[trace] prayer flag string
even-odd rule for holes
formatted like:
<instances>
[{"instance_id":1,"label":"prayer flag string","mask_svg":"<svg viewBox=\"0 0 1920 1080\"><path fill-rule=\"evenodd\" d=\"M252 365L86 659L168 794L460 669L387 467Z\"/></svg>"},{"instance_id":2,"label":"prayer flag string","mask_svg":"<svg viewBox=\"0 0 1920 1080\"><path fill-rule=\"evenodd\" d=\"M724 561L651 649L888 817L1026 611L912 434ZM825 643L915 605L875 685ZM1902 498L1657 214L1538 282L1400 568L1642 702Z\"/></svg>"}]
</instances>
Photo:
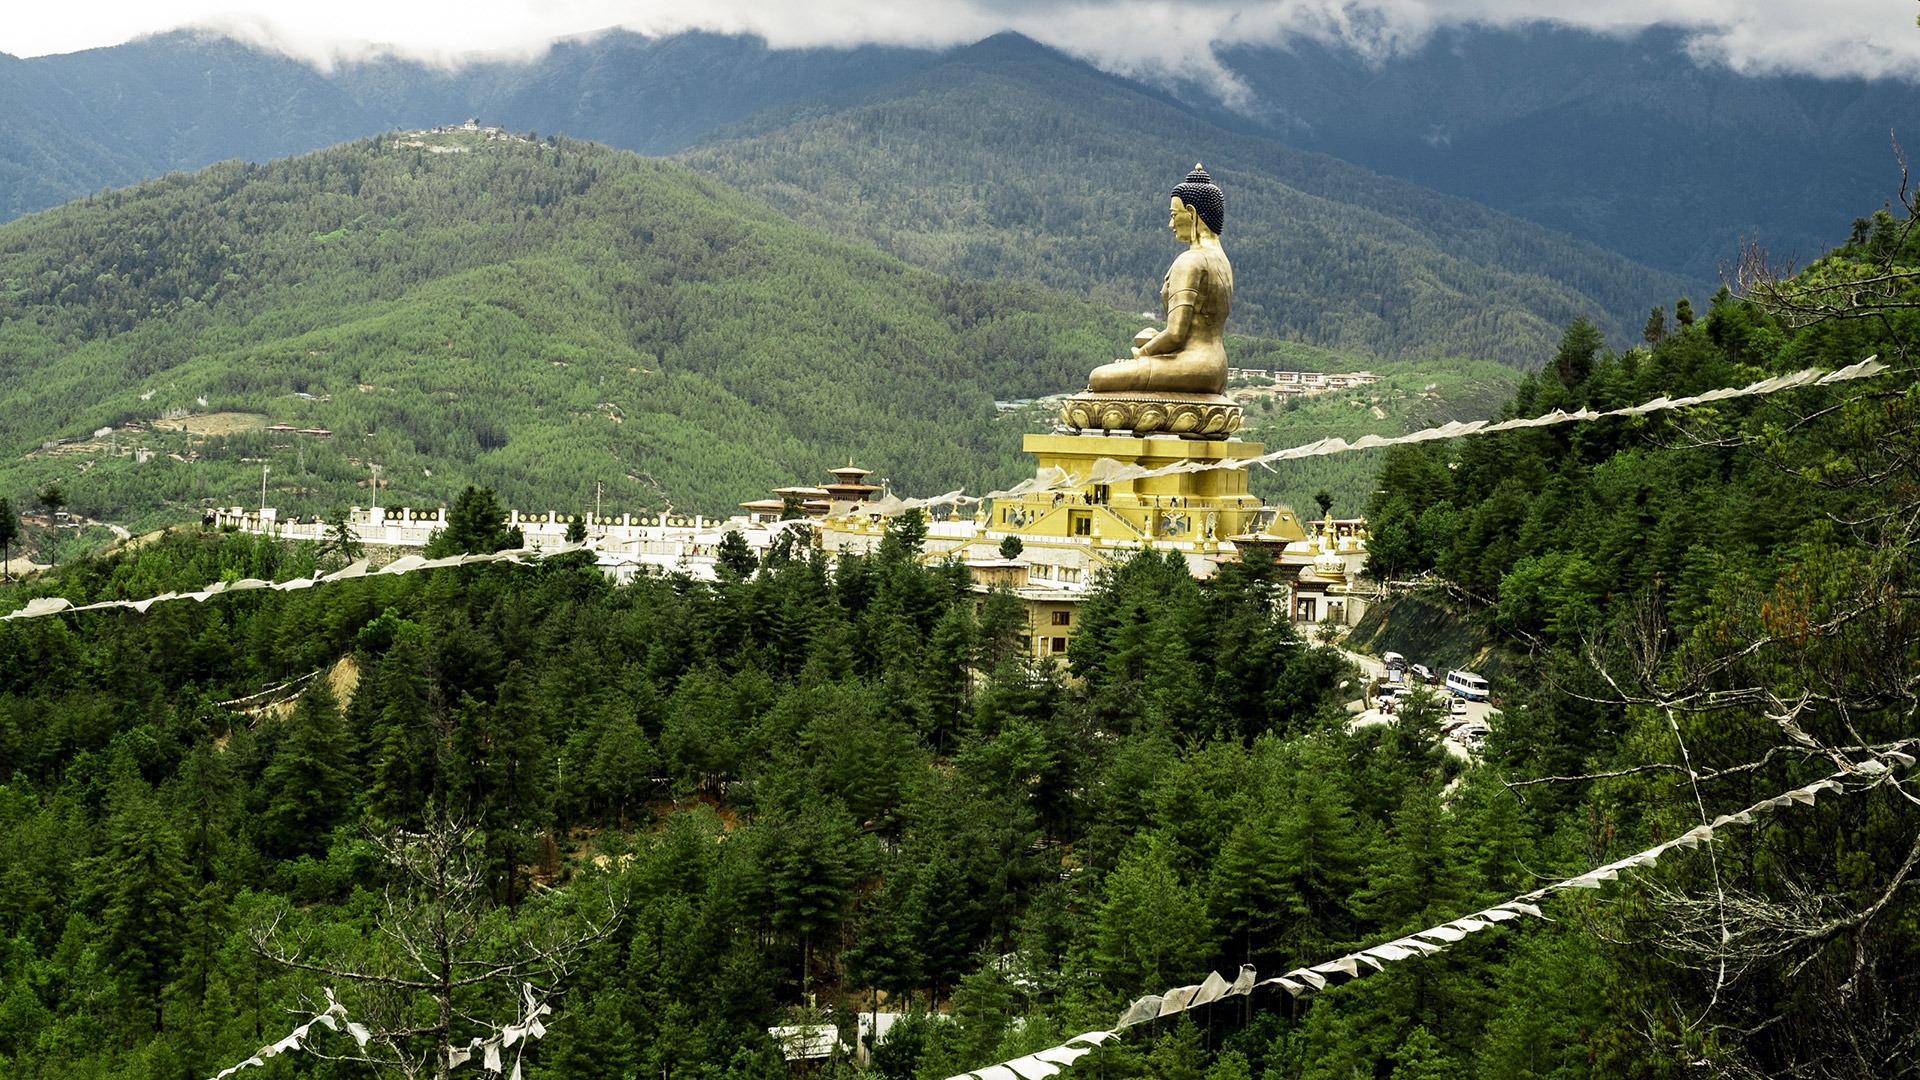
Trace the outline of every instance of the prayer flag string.
<instances>
[{"instance_id":1,"label":"prayer flag string","mask_svg":"<svg viewBox=\"0 0 1920 1080\"><path fill-rule=\"evenodd\" d=\"M1907 751L1920 747L1920 740L1906 740L1880 748L1865 760L1850 763L1828 777L1724 815L1661 844L1450 921L1320 963L1259 980L1253 965L1243 965L1237 978L1229 981L1215 971L1203 982L1141 997L1123 1010L1112 1029L1084 1034L1035 1054L955 1075L948 1080L1040 1080L1125 1029L1258 989L1276 986L1297 997L1345 983L1405 959L1438 953L1472 934L1527 916L1546 919L1538 904L1558 893L1581 889L1597 889L1626 871L1654 865L1664 854L1713 842L1717 832L1799 804L1812 805L1819 796L1845 794L1878 786L1897 768L1912 768L1917 758Z\"/></svg>"}]
</instances>

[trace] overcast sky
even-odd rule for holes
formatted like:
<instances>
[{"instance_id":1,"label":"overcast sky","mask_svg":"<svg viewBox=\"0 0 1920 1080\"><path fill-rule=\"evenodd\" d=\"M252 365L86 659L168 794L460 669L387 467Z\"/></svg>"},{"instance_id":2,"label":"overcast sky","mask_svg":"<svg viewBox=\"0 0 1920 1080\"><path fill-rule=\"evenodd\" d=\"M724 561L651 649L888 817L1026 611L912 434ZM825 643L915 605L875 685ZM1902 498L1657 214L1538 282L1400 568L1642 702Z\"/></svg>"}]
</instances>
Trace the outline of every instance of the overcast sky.
<instances>
[{"instance_id":1,"label":"overcast sky","mask_svg":"<svg viewBox=\"0 0 1920 1080\"><path fill-rule=\"evenodd\" d=\"M1435 27L1463 23L1502 25L1547 20L1607 31L1626 31L1661 22L1688 28L1697 58L1742 69L1920 78L1920 5L1913 0L1217 0L321 0L1 0L0 51L27 57L117 44L138 35L189 25L213 26L323 65L363 53L375 42L400 53L445 63L474 52L534 54L552 39L618 26L657 35L691 28L760 33L777 47L876 43L939 46L969 42L1002 30L1015 30L1122 73L1150 76L1177 69L1209 78L1230 98L1234 88L1211 60L1214 43L1273 42L1300 35L1339 39L1374 57L1418 46Z\"/></svg>"}]
</instances>

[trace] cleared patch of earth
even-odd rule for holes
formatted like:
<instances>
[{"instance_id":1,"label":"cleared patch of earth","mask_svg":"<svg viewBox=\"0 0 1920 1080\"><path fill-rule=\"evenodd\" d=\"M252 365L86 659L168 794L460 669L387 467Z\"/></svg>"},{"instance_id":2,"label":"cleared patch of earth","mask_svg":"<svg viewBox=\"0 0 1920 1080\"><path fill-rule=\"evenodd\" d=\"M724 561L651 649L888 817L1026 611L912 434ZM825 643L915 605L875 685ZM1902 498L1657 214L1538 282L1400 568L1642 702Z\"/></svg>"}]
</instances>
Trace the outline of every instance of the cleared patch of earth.
<instances>
[{"instance_id":1,"label":"cleared patch of earth","mask_svg":"<svg viewBox=\"0 0 1920 1080\"><path fill-rule=\"evenodd\" d=\"M217 412L153 421L152 428L158 431L180 431L199 436L222 436L263 429L267 426L267 417L263 415L237 412Z\"/></svg>"},{"instance_id":2,"label":"cleared patch of earth","mask_svg":"<svg viewBox=\"0 0 1920 1080\"><path fill-rule=\"evenodd\" d=\"M360 680L360 670L353 656L349 655L341 658L330 670L326 678L342 710L351 704Z\"/></svg>"}]
</instances>

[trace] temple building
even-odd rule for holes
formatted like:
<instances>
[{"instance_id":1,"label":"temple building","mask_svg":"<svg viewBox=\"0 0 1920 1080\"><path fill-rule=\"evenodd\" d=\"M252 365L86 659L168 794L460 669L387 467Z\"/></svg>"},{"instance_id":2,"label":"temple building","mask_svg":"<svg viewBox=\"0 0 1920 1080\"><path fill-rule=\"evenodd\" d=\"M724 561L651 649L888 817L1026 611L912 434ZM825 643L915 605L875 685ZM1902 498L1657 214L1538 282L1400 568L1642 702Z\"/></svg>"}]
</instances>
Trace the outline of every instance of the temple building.
<instances>
[{"instance_id":1,"label":"temple building","mask_svg":"<svg viewBox=\"0 0 1920 1080\"><path fill-rule=\"evenodd\" d=\"M1068 651L1080 598L1101 569L1146 549L1179 552L1194 575L1207 577L1220 562L1238 558L1272 558L1284 569L1290 586L1286 614L1296 622L1355 622L1365 607L1355 584L1365 561L1364 531L1359 522L1306 524L1288 507L1267 507L1248 491L1247 463L1265 453L1262 445L1232 437L1243 421L1242 407L1225 394L1229 372L1224 333L1233 293L1233 271L1219 238L1225 226L1225 195L1199 164L1171 191L1168 226L1184 246L1165 275L1161 295L1167 325L1143 329L1133 339L1131 355L1094 368L1085 391L1064 398L1054 432L1026 435L1023 448L1036 459L1035 479L960 516L933 516L925 549L928 559L959 557L974 570L976 589L1008 588L1025 601L1033 656L1056 656ZM868 551L879 542L894 500L840 503L821 522L821 540L827 550ZM1001 546L1009 537L1018 539L1018 558L1004 558Z\"/></svg>"},{"instance_id":2,"label":"temple building","mask_svg":"<svg viewBox=\"0 0 1920 1080\"><path fill-rule=\"evenodd\" d=\"M850 459L847 465L830 471L835 482L819 487L798 486L773 489L775 498L756 500L740 504L748 513L748 519L755 524L767 524L784 520L836 517L856 512L875 499L883 488L863 482L872 472L854 464Z\"/></svg>"}]
</instances>

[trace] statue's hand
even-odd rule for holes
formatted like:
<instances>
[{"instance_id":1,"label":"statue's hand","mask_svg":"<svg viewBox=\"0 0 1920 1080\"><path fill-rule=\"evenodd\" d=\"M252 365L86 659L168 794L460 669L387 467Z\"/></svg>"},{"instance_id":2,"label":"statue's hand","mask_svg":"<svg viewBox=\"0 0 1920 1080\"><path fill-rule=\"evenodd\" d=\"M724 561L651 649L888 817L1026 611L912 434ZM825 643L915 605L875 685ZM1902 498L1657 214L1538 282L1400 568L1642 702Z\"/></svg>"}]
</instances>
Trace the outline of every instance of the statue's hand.
<instances>
[{"instance_id":1,"label":"statue's hand","mask_svg":"<svg viewBox=\"0 0 1920 1080\"><path fill-rule=\"evenodd\" d=\"M1132 355L1137 358L1141 355L1141 349L1149 342L1159 335L1160 331L1152 327L1147 327L1138 332L1133 339L1132 348Z\"/></svg>"}]
</instances>

